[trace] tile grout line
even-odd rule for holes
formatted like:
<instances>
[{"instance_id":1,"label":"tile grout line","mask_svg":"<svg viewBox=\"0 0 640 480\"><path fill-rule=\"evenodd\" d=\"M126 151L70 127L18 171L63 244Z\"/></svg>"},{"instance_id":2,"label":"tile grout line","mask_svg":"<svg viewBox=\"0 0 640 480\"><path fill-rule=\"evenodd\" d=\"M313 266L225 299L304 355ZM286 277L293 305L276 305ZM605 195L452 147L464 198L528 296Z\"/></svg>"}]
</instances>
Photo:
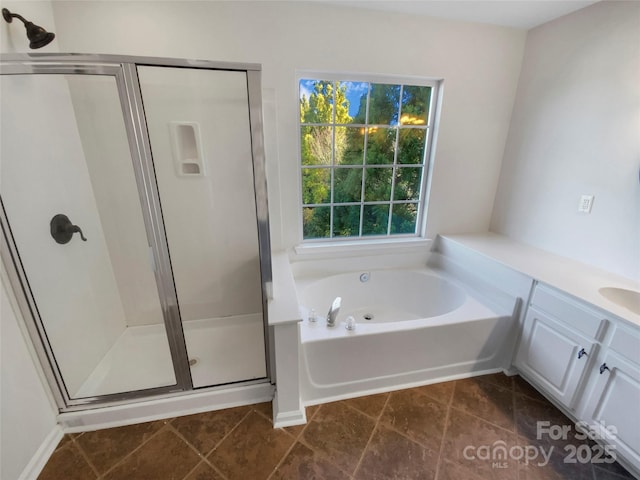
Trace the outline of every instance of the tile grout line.
<instances>
[{"instance_id":1,"label":"tile grout line","mask_svg":"<svg viewBox=\"0 0 640 480\"><path fill-rule=\"evenodd\" d=\"M380 424L384 427L403 437L413 443L424 449L428 448L422 442L415 439L392 425L386 424ZM379 415L375 417L365 413L355 407L348 405L345 406L357 412L366 416L371 419L376 421L376 426L381 419L388 402L390 401L390 395L389 395ZM451 400L446 403L436 400L432 397L416 392L416 393L430 401L438 403L439 405L447 407ZM418 387L413 387L411 388L398 390L393 392L389 392L390 394L406 390L411 390ZM302 442L307 447L314 449L304 441Z\"/></svg>"},{"instance_id":2,"label":"tile grout line","mask_svg":"<svg viewBox=\"0 0 640 480\"><path fill-rule=\"evenodd\" d=\"M312 415L308 420L306 425L305 426L305 430L307 425L313 420L320 410L322 404L317 404L319 405L314 405L317 407ZM305 409L307 408L306 406Z\"/></svg>"},{"instance_id":3,"label":"tile grout line","mask_svg":"<svg viewBox=\"0 0 640 480\"><path fill-rule=\"evenodd\" d=\"M212 467L216 473L220 473L223 479L227 480L226 475L221 474L217 468L209 462L207 460L205 455L204 455L176 429L173 425L169 424L168 426L171 431L180 439L191 449L197 454L200 459L196 464L185 476L183 480L187 478L201 463L205 463Z\"/></svg>"},{"instance_id":4,"label":"tile grout line","mask_svg":"<svg viewBox=\"0 0 640 480\"><path fill-rule=\"evenodd\" d=\"M186 480L193 472L197 470L199 466L203 464L203 463L209 465L203 460L205 459L201 459L191 470L186 473L182 480ZM224 477L225 479L226 480L226 477Z\"/></svg>"},{"instance_id":5,"label":"tile grout line","mask_svg":"<svg viewBox=\"0 0 640 480\"><path fill-rule=\"evenodd\" d=\"M503 426L494 423L482 417L476 415L466 410L451 405L451 408L459 412L463 413L481 421L499 429L511 435L518 435L516 426L514 423L514 431L509 430Z\"/></svg>"},{"instance_id":6,"label":"tile grout line","mask_svg":"<svg viewBox=\"0 0 640 480\"><path fill-rule=\"evenodd\" d=\"M316 455L323 459L343 473L345 471L333 463L331 458L318 451L310 445L303 441L302 436L307 427L313 420L320 410L323 404L320 404L311 417L307 421L307 422L297 435L295 436L283 429L287 433L294 438L292 445L282 457L267 478L267 480L271 479L278 469L284 462L297 443L299 443L310 450ZM353 475L347 474L350 479ZM360 410L354 409L358 411Z\"/></svg>"},{"instance_id":7,"label":"tile grout line","mask_svg":"<svg viewBox=\"0 0 640 480\"><path fill-rule=\"evenodd\" d=\"M326 461L330 464L335 468L346 475L352 480L353 476L345 471L343 467L339 466L335 463L331 457L324 453L319 451L306 441L302 436L302 431L297 441L304 446ZM319 404L314 415L312 415L311 419L315 418L320 410L324 404ZM328 402L331 403L338 403L336 402ZM342 402L341 400L337 402ZM359 412L356 408L355 410Z\"/></svg>"},{"instance_id":8,"label":"tile grout line","mask_svg":"<svg viewBox=\"0 0 640 480\"><path fill-rule=\"evenodd\" d=\"M294 437L291 445L276 464L268 476L266 480L267 480L271 479L280 466L281 466L290 453L298 442L297 438L301 435L298 435L298 437Z\"/></svg>"},{"instance_id":9,"label":"tile grout line","mask_svg":"<svg viewBox=\"0 0 640 480\"><path fill-rule=\"evenodd\" d=\"M458 381L455 381L447 406L444 423L444 427L440 444L440 448L439 448L434 477L434 480L437 480L440 474L440 470L442 465L444 461L444 457L443 455L445 442L451 410L453 407L453 402Z\"/></svg>"},{"instance_id":10,"label":"tile grout line","mask_svg":"<svg viewBox=\"0 0 640 480\"><path fill-rule=\"evenodd\" d=\"M359 413L363 414L376 421L375 429L382 418L382 415L387 405L390 400L391 394L407 390L411 390L430 401L446 407L451 403L451 399L445 403L421 392L414 390L420 387L410 387L412 388L398 390L390 392L380 413L375 417L363 412L357 408L349 405L345 405ZM380 425L398 434L413 443L424 449L428 448L422 442L415 439L392 425L386 424L382 424Z\"/></svg>"},{"instance_id":11,"label":"tile grout line","mask_svg":"<svg viewBox=\"0 0 640 480\"><path fill-rule=\"evenodd\" d=\"M131 456L133 454L139 450L142 446L146 444L152 439L159 435L170 423L169 418L164 420L163 419L164 425L151 435L145 440L144 440L137 446L129 452L122 458L105 471L104 473L99 476L99 478L103 478L109 473Z\"/></svg>"},{"instance_id":12,"label":"tile grout line","mask_svg":"<svg viewBox=\"0 0 640 480\"><path fill-rule=\"evenodd\" d=\"M511 398L513 410L513 423L514 431L512 432L502 426L496 424L484 418L478 416L466 410L457 407L453 405L453 400L455 396L455 388L452 395L449 409L447 413L447 417L445 427L445 436L443 436L443 442L441 446L441 456L444 445L444 441L446 437L446 431L451 409L472 417L505 432L506 434L515 436L516 444L519 444L519 437L516 421L516 410L515 406L516 398L515 385L512 379L512 387L510 388L501 387L490 382L494 387L498 387L503 390L507 391L511 390ZM439 458L437 476L440 472L440 466L445 458ZM516 480L519 478L519 462L516 466Z\"/></svg>"},{"instance_id":13,"label":"tile grout line","mask_svg":"<svg viewBox=\"0 0 640 480\"><path fill-rule=\"evenodd\" d=\"M306 428L311 422L319 410L321 406L319 406L315 411L312 416L308 419L306 423L297 435L293 435L283 428L282 429L285 433L289 434L294 440L292 444L275 466L272 471L267 478L267 480L271 479L275 473L282 464L299 441L303 433ZM305 444L301 442L300 443L308 448L311 448ZM273 425L273 418L269 419ZM312 449L313 453L317 453L316 451Z\"/></svg>"},{"instance_id":14,"label":"tile grout line","mask_svg":"<svg viewBox=\"0 0 640 480\"><path fill-rule=\"evenodd\" d=\"M205 457L204 457L201 463L204 463L208 465L224 480L228 480L228 477L224 474L221 471L216 465Z\"/></svg>"},{"instance_id":15,"label":"tile grout line","mask_svg":"<svg viewBox=\"0 0 640 480\"><path fill-rule=\"evenodd\" d=\"M354 406L353 406L346 403L344 405L348 408L354 410L359 413L364 415L373 420L377 422L381 414L381 412L379 415L375 416L369 414L361 410ZM345 402L349 400L353 400L355 398L365 398L368 396L363 396L365 397L355 397L335 402L329 402L332 403ZM390 391L388 395L384 405L381 410L382 413L382 411L386 405L391 392ZM379 394L372 394L375 395L381 395Z\"/></svg>"},{"instance_id":16,"label":"tile grout line","mask_svg":"<svg viewBox=\"0 0 640 480\"><path fill-rule=\"evenodd\" d=\"M168 425L169 429L181 440L185 443L193 450L194 450L201 459L204 459L205 455L201 454L203 453L194 446L184 435L172 425Z\"/></svg>"},{"instance_id":17,"label":"tile grout line","mask_svg":"<svg viewBox=\"0 0 640 480\"><path fill-rule=\"evenodd\" d=\"M385 402L376 419L374 426L367 442L362 452L354 470L351 476L355 478L356 473L360 467L370 444L373 438L375 433L380 425L380 421L385 410L390 400L392 393L389 394L385 400Z\"/></svg>"},{"instance_id":18,"label":"tile grout line","mask_svg":"<svg viewBox=\"0 0 640 480\"><path fill-rule=\"evenodd\" d=\"M406 433L398 429L392 425L384 423L380 425L398 434L413 443L419 446L424 449L427 449L428 447L420 441L413 438ZM426 399L432 402L437 402L440 406L444 406L448 408L448 403L446 404L442 402L434 400L434 399L425 395L421 396L428 398ZM380 421L382 416L382 412L380 415ZM411 391L411 388L407 389ZM359 412L361 411L355 409ZM370 416L369 416L371 418L375 418ZM386 402L385 405L386 408ZM384 406L383 409L384 412Z\"/></svg>"},{"instance_id":19,"label":"tile grout line","mask_svg":"<svg viewBox=\"0 0 640 480\"><path fill-rule=\"evenodd\" d=\"M71 445L74 445L80 453L81 455L96 475L96 479L99 480L101 477L101 475L97 469L93 464L86 453L82 448L79 443L75 443L75 438L71 437L69 437L71 441Z\"/></svg>"},{"instance_id":20,"label":"tile grout line","mask_svg":"<svg viewBox=\"0 0 640 480\"><path fill-rule=\"evenodd\" d=\"M247 412L229 431L209 452L203 455L203 460L225 479L229 478L222 473L218 467L208 458L238 427L254 410L253 408L249 408Z\"/></svg>"},{"instance_id":21,"label":"tile grout line","mask_svg":"<svg viewBox=\"0 0 640 480\"><path fill-rule=\"evenodd\" d=\"M263 412L260 411L254 408L250 408L250 410L252 410L262 417L270 421L272 424L273 426L273 419L274 418L270 417Z\"/></svg>"},{"instance_id":22,"label":"tile grout line","mask_svg":"<svg viewBox=\"0 0 640 480\"><path fill-rule=\"evenodd\" d=\"M347 473L343 468L334 463L332 458L326 454L317 450L311 445L306 442L302 438L299 440L299 443L310 450L333 466L335 468L346 475L350 478L352 478L352 475Z\"/></svg>"},{"instance_id":23,"label":"tile grout line","mask_svg":"<svg viewBox=\"0 0 640 480\"><path fill-rule=\"evenodd\" d=\"M513 418L513 422L515 433L516 446L520 444L520 438L519 431L517 423L516 406L516 390L515 383L514 379L510 377L511 378L512 392L512 398ZM519 480L521 471L519 459L516 464L516 480Z\"/></svg>"},{"instance_id":24,"label":"tile grout line","mask_svg":"<svg viewBox=\"0 0 640 480\"><path fill-rule=\"evenodd\" d=\"M304 426L297 435L293 435L283 428L280 429L289 435L294 439L291 445L276 464L273 469L267 477L267 480L271 479L280 466L281 466L290 453L298 442L298 441L306 427L311 421L319 409L319 407L314 413L311 418L307 420L306 424ZM273 425L273 416L269 419ZM257 412L261 415L266 418L266 416L260 412ZM305 409L305 416L306 414L306 406Z\"/></svg>"}]
</instances>

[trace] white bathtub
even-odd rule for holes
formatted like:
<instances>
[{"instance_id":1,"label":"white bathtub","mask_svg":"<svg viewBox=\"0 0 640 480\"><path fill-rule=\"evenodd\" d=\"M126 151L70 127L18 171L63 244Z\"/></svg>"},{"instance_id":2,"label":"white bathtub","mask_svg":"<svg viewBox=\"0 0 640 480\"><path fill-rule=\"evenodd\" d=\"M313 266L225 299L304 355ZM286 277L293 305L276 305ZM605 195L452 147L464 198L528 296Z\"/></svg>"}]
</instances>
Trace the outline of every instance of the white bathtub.
<instances>
[{"instance_id":1,"label":"white bathtub","mask_svg":"<svg viewBox=\"0 0 640 480\"><path fill-rule=\"evenodd\" d=\"M513 305L488 306L495 303L480 298L456 279L444 278L440 272L424 268L419 270L381 270L352 272L319 278L296 278L296 287L303 320L300 325L301 355L301 399L306 405L378 392L499 371L507 365L513 342ZM342 305L335 327L327 327L324 317L336 296L342 297ZM352 331L345 329L345 318L350 315L356 318L356 328ZM320 318L315 323L307 319L312 308ZM361 282L362 273L369 278Z\"/></svg>"}]
</instances>

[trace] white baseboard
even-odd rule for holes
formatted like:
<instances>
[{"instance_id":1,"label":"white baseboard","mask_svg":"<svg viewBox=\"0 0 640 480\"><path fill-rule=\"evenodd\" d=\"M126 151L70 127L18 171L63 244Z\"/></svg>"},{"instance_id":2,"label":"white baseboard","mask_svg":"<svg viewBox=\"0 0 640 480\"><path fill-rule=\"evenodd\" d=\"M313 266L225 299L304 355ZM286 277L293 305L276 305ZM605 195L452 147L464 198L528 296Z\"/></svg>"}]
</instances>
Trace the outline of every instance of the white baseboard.
<instances>
[{"instance_id":1,"label":"white baseboard","mask_svg":"<svg viewBox=\"0 0 640 480\"><path fill-rule=\"evenodd\" d=\"M17 480L36 480L58 445L64 434L62 428L57 424L46 437Z\"/></svg>"},{"instance_id":2,"label":"white baseboard","mask_svg":"<svg viewBox=\"0 0 640 480\"><path fill-rule=\"evenodd\" d=\"M143 401L127 404L63 413L58 416L58 421L66 434L128 425L180 416L269 401L273 399L274 386L267 382L252 385L229 387L211 391L191 392L187 394Z\"/></svg>"},{"instance_id":3,"label":"white baseboard","mask_svg":"<svg viewBox=\"0 0 640 480\"><path fill-rule=\"evenodd\" d=\"M296 410L281 412L278 406L277 393L273 400L273 424L274 428L280 428L306 424L307 422L305 409L303 406L300 410Z\"/></svg>"}]
</instances>

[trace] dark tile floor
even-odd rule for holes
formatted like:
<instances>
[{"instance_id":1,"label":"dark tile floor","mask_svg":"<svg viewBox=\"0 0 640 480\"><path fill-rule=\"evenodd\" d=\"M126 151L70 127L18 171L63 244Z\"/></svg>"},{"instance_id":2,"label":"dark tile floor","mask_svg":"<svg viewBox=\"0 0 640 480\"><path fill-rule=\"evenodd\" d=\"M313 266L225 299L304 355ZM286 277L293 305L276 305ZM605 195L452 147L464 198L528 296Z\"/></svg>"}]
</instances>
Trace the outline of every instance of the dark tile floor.
<instances>
[{"instance_id":1,"label":"dark tile floor","mask_svg":"<svg viewBox=\"0 0 640 480\"><path fill-rule=\"evenodd\" d=\"M570 435L566 441L554 440L548 435L537 435L537 421L548 421L550 426L561 425L572 426L572 422L520 378L496 374L335 402L307 408L308 424L273 430L271 420L271 403L265 403L86 433L66 435L45 467L38 480L221 480L298 479L309 480L352 479L356 480L423 479L454 480L501 479L534 480L538 479L615 480L634 478L616 463L567 463L580 447L583 459L596 456L599 447L592 443L584 443Z\"/></svg>"}]
</instances>

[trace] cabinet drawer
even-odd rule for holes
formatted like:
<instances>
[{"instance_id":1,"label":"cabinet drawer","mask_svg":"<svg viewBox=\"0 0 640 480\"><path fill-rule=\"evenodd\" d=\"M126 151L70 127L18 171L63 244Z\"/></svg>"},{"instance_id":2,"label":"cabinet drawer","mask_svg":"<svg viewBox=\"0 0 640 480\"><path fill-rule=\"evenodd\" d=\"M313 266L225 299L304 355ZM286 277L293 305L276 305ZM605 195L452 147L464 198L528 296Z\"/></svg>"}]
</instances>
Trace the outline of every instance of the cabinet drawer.
<instances>
[{"instance_id":1,"label":"cabinet drawer","mask_svg":"<svg viewBox=\"0 0 640 480\"><path fill-rule=\"evenodd\" d=\"M640 331L627 328L617 324L609 345L612 350L640 366Z\"/></svg>"},{"instance_id":2,"label":"cabinet drawer","mask_svg":"<svg viewBox=\"0 0 640 480\"><path fill-rule=\"evenodd\" d=\"M538 308L552 315L557 319L592 338L599 340L604 332L604 327L607 321L603 315L582 305L571 298L560 293L542 284L538 284L535 289L531 303Z\"/></svg>"}]
</instances>

